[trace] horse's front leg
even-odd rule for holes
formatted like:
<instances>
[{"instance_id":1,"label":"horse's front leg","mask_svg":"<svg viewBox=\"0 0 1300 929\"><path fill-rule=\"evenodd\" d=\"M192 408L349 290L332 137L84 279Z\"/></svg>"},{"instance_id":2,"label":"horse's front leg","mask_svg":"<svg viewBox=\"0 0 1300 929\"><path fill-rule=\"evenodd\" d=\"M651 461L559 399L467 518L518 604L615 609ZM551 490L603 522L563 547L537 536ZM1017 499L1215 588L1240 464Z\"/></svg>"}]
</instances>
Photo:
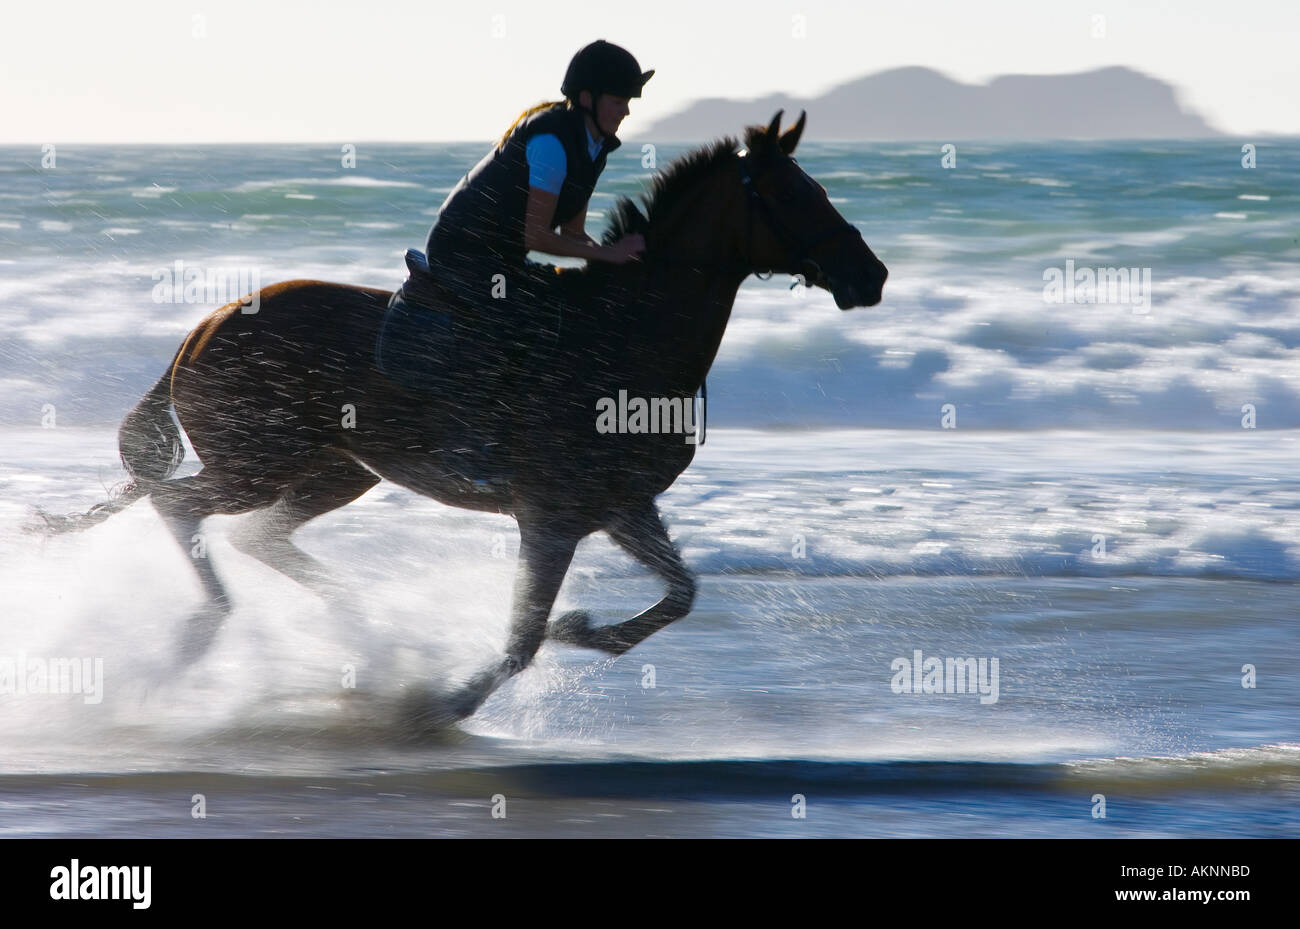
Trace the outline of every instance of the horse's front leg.
<instances>
[{"instance_id":1,"label":"horse's front leg","mask_svg":"<svg viewBox=\"0 0 1300 929\"><path fill-rule=\"evenodd\" d=\"M613 625L592 628L587 611L571 611L553 622L547 634L552 640L575 646L596 649L620 656L649 636L690 612L696 593L696 581L673 544L652 499L648 499L619 513L604 526L611 538L631 555L655 571L667 583L668 591L658 603L627 621Z\"/></svg>"},{"instance_id":2,"label":"horse's front leg","mask_svg":"<svg viewBox=\"0 0 1300 929\"><path fill-rule=\"evenodd\" d=\"M521 544L513 594L511 627L504 658L475 675L459 690L440 701L429 714L435 724L445 724L471 716L500 685L529 665L546 635L546 623L579 541L584 533L555 521L521 519L520 524Z\"/></svg>"}]
</instances>

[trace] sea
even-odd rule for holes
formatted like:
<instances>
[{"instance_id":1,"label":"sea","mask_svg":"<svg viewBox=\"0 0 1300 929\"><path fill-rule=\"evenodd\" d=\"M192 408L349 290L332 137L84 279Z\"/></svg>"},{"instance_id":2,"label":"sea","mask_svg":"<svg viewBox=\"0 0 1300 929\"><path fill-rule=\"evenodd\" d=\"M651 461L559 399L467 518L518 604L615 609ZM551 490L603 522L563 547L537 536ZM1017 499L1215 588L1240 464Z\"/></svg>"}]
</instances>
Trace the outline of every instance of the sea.
<instances>
[{"instance_id":1,"label":"sea","mask_svg":"<svg viewBox=\"0 0 1300 929\"><path fill-rule=\"evenodd\" d=\"M399 708L422 688L454 685L501 652L518 540L511 518L446 507L387 482L299 530L297 543L334 569L348 594L326 600L234 550L227 538L243 517L210 517L207 550L236 604L210 653L190 664L175 657L183 622L202 598L188 561L145 500L84 533L44 538L25 532L35 510L82 512L122 481L116 427L205 314L254 287L302 277L393 289L405 279L404 250L421 247L447 193L490 144L0 146L0 835L77 837L360 836L495 837L1285 837L1300 831L1300 138L1013 143L818 142L813 122L795 156L891 271L880 305L840 312L828 294L783 276L745 282L708 384L708 441L659 506L701 589L692 613L620 658L550 644L472 718L438 735L410 731ZM583 541L556 606L619 622L660 597L660 584L600 534ZM692 146L624 140L590 202L587 231L598 239L614 203ZM191 450L180 475L202 466Z\"/></svg>"}]
</instances>

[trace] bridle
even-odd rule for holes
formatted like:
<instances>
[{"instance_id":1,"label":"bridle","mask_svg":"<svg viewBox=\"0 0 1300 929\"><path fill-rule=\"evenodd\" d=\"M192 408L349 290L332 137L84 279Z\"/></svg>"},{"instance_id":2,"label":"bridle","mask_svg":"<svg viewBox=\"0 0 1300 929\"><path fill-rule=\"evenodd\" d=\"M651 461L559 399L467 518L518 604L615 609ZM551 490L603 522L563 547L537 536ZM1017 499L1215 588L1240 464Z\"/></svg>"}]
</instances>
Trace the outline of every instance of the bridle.
<instances>
[{"instance_id":1,"label":"bridle","mask_svg":"<svg viewBox=\"0 0 1300 929\"><path fill-rule=\"evenodd\" d=\"M862 232L848 222L811 240L806 239L781 219L758 189L757 178L763 176L752 173L746 152L737 152L741 183L745 188L745 259L741 261L700 261L693 259L680 259L665 255L654 255L645 263L677 268L747 274L752 274L761 281L769 281L779 269L771 268L760 270L751 257L754 253L755 212L788 250L799 256L796 262L798 269L788 272L802 278L790 285L792 289L801 285L810 287L822 277L822 266L812 259L815 249L842 235L856 235L862 239Z\"/></svg>"},{"instance_id":2,"label":"bridle","mask_svg":"<svg viewBox=\"0 0 1300 929\"><path fill-rule=\"evenodd\" d=\"M751 172L748 152L742 152L737 155L743 185L747 194L746 238L748 255L753 256L754 212L759 212L769 228L786 247L796 255L804 285L809 288L822 274L821 266L810 257L816 249L828 241L849 234L861 237L860 231L846 221L842 226L824 233L810 242L778 217L757 187L755 175ZM769 280L776 269L768 269L765 277L751 260L746 262L760 280ZM812 274L803 273L811 268Z\"/></svg>"},{"instance_id":3,"label":"bridle","mask_svg":"<svg viewBox=\"0 0 1300 929\"><path fill-rule=\"evenodd\" d=\"M772 268L760 270L752 258L754 251L753 242L756 212L786 248L798 257L795 262L800 270L789 272L802 278L791 284L792 289L800 283L809 288L823 276L821 266L810 257L814 251L828 241L846 235L861 236L861 232L848 222L809 241L777 216L770 204L757 187L756 181L761 174L752 173L747 152L741 151L737 156L742 184L746 193L746 257L740 262L702 262L655 255L653 263L696 269L752 273L761 280L769 280L778 269Z\"/></svg>"}]
</instances>

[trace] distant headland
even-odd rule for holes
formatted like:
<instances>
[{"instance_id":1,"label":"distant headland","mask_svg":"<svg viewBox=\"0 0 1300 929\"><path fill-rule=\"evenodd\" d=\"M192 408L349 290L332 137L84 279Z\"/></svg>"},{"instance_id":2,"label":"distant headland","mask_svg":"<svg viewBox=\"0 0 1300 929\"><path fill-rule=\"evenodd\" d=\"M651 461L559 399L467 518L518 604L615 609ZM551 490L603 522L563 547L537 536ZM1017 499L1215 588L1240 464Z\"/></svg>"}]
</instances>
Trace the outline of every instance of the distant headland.
<instances>
[{"instance_id":1,"label":"distant headland","mask_svg":"<svg viewBox=\"0 0 1300 929\"><path fill-rule=\"evenodd\" d=\"M777 109L785 109L787 123L794 121L800 110L808 110L809 137L819 140L883 140L1191 138L1219 137L1223 134L1179 102L1173 85L1131 69L1119 66L1066 75L1005 75L981 85L963 84L927 67L896 68L856 79L808 99L775 94L749 101L712 98L700 100L636 133L636 139L695 141L714 138L721 132L737 134L744 125L768 122Z\"/></svg>"}]
</instances>

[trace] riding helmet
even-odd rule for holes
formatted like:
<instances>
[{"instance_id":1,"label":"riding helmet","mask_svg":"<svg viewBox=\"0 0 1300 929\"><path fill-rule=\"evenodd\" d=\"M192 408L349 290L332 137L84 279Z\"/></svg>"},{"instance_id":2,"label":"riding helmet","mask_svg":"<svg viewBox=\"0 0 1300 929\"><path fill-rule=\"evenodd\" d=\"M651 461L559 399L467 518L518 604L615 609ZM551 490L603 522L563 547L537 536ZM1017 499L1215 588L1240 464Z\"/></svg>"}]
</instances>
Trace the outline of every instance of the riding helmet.
<instances>
[{"instance_id":1,"label":"riding helmet","mask_svg":"<svg viewBox=\"0 0 1300 929\"><path fill-rule=\"evenodd\" d=\"M593 99L603 93L611 94L619 97L640 98L643 84L655 73L653 69L643 73L635 58L623 48L603 40L597 40L583 48L574 55L566 71L560 92L569 100L576 100L580 91L585 89L592 93Z\"/></svg>"}]
</instances>

